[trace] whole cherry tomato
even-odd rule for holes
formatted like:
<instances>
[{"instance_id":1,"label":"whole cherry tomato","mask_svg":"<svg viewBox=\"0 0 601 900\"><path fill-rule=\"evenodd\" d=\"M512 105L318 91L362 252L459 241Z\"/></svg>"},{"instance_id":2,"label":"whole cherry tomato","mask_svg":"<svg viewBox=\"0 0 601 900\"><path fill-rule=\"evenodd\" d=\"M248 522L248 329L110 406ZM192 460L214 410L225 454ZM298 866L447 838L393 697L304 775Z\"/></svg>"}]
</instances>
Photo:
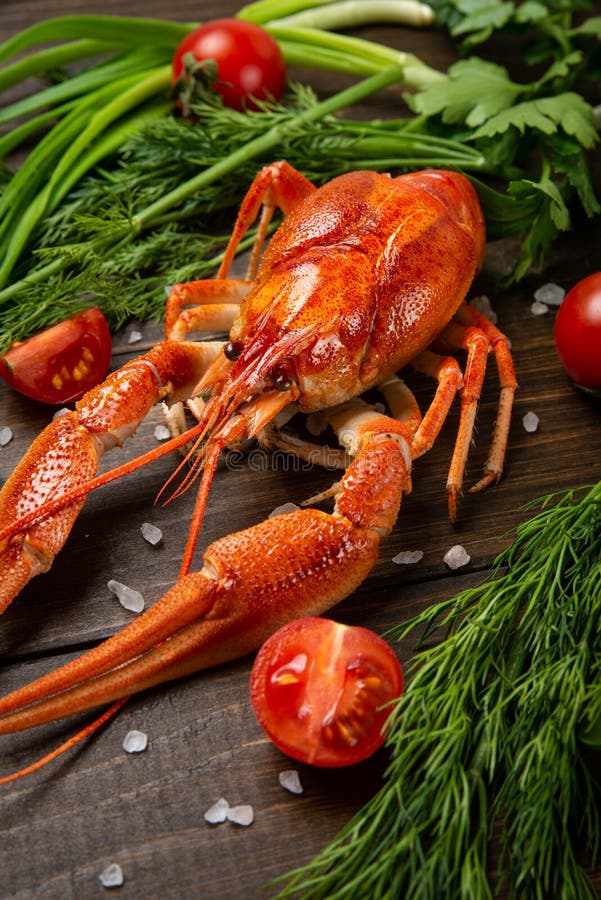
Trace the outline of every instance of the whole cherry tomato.
<instances>
[{"instance_id":1,"label":"whole cherry tomato","mask_svg":"<svg viewBox=\"0 0 601 900\"><path fill-rule=\"evenodd\" d=\"M0 360L0 376L16 390L37 401L59 405L75 401L104 378L110 363L112 345L110 332L105 318L100 309L94 307L76 314L20 343L13 344Z\"/></svg>"},{"instance_id":2,"label":"whole cherry tomato","mask_svg":"<svg viewBox=\"0 0 601 900\"><path fill-rule=\"evenodd\" d=\"M174 84L186 76L184 58L190 53L197 61L214 60L218 70L217 78L212 86L222 97L225 105L235 109L256 108L251 98L262 100L272 99L279 100L284 92L286 74L284 58L277 42L266 30L253 23L235 19L224 18L209 22L191 31L178 45L172 62L172 80Z\"/></svg>"},{"instance_id":3,"label":"whole cherry tomato","mask_svg":"<svg viewBox=\"0 0 601 900\"><path fill-rule=\"evenodd\" d=\"M251 673L250 688L252 704L259 722L267 735L279 749L299 761L323 767L342 767L362 761L375 752L385 740L384 726L390 711L383 706L402 693L403 677L400 663L389 645L372 631L361 627L346 626L324 618L303 618L284 625L264 643L257 656Z\"/></svg>"},{"instance_id":4,"label":"whole cherry tomato","mask_svg":"<svg viewBox=\"0 0 601 900\"><path fill-rule=\"evenodd\" d=\"M556 349L563 366L569 376L578 386L597 391L601 389L601 272L597 272L578 282L567 294L560 307L556 318L554 334Z\"/></svg>"}]
</instances>

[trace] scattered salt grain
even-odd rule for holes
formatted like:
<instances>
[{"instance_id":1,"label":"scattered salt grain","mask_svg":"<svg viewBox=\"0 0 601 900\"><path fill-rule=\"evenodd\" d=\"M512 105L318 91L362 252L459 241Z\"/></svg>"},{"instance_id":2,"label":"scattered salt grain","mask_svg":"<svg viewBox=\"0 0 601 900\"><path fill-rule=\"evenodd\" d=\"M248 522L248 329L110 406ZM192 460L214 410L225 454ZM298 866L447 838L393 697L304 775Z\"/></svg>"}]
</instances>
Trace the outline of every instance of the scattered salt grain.
<instances>
[{"instance_id":1,"label":"scattered salt grain","mask_svg":"<svg viewBox=\"0 0 601 900\"><path fill-rule=\"evenodd\" d=\"M126 735L123 742L123 749L128 753L137 753L145 751L149 742L146 734L137 730L130 730Z\"/></svg>"},{"instance_id":2,"label":"scattered salt grain","mask_svg":"<svg viewBox=\"0 0 601 900\"><path fill-rule=\"evenodd\" d=\"M560 306L565 296L565 290L560 286L554 283L546 283L537 289L534 294L535 300L551 306Z\"/></svg>"},{"instance_id":3,"label":"scattered salt grain","mask_svg":"<svg viewBox=\"0 0 601 900\"><path fill-rule=\"evenodd\" d=\"M390 560L395 564L404 565L414 564L420 562L423 557L423 552L418 550L416 551L409 551L401 551Z\"/></svg>"},{"instance_id":4,"label":"scattered salt grain","mask_svg":"<svg viewBox=\"0 0 601 900\"><path fill-rule=\"evenodd\" d=\"M523 416L522 423L524 428L526 432L531 433L535 433L538 429L539 422L539 418L534 412L530 411Z\"/></svg>"},{"instance_id":5,"label":"scattered salt grain","mask_svg":"<svg viewBox=\"0 0 601 900\"><path fill-rule=\"evenodd\" d=\"M532 314L536 316L540 316L544 315L548 313L549 307L547 304L537 300L535 300L531 305L530 309Z\"/></svg>"},{"instance_id":6,"label":"scattered salt grain","mask_svg":"<svg viewBox=\"0 0 601 900\"><path fill-rule=\"evenodd\" d=\"M142 333L137 330L132 330L129 335L128 340L128 344L136 343L142 340Z\"/></svg>"},{"instance_id":7,"label":"scattered salt grain","mask_svg":"<svg viewBox=\"0 0 601 900\"><path fill-rule=\"evenodd\" d=\"M169 429L164 425L157 425L154 430L155 438L159 441L163 441L169 439L170 435Z\"/></svg>"},{"instance_id":8,"label":"scattered salt grain","mask_svg":"<svg viewBox=\"0 0 601 900\"><path fill-rule=\"evenodd\" d=\"M151 523L143 523L140 529L145 540L153 546L158 544L162 539L163 535L161 529Z\"/></svg>"},{"instance_id":9,"label":"scattered salt grain","mask_svg":"<svg viewBox=\"0 0 601 900\"><path fill-rule=\"evenodd\" d=\"M490 297L483 295L471 299L469 305L485 316L494 324L496 324L498 318L496 313L491 304Z\"/></svg>"},{"instance_id":10,"label":"scattered salt grain","mask_svg":"<svg viewBox=\"0 0 601 900\"><path fill-rule=\"evenodd\" d=\"M124 882L123 872L121 868L118 864L114 863L106 867L99 876L99 879L104 888L120 887Z\"/></svg>"},{"instance_id":11,"label":"scattered salt grain","mask_svg":"<svg viewBox=\"0 0 601 900\"><path fill-rule=\"evenodd\" d=\"M277 507L269 514L268 518L270 518L289 513L293 512L298 510L299 508L296 504L289 502L281 505Z\"/></svg>"},{"instance_id":12,"label":"scattered salt grain","mask_svg":"<svg viewBox=\"0 0 601 900\"><path fill-rule=\"evenodd\" d=\"M278 778L280 786L286 790L294 794L303 794L303 788L301 784L299 774L297 770L285 770L280 772Z\"/></svg>"},{"instance_id":13,"label":"scattered salt grain","mask_svg":"<svg viewBox=\"0 0 601 900\"><path fill-rule=\"evenodd\" d=\"M254 820L254 811L252 805L240 805L232 807L228 807L226 815L229 822L242 826L248 826L252 824Z\"/></svg>"},{"instance_id":14,"label":"scattered salt grain","mask_svg":"<svg viewBox=\"0 0 601 900\"><path fill-rule=\"evenodd\" d=\"M229 808L229 803L223 798L219 798L211 807L207 809L204 815L205 820L210 824L219 824L226 821Z\"/></svg>"},{"instance_id":15,"label":"scattered salt grain","mask_svg":"<svg viewBox=\"0 0 601 900\"><path fill-rule=\"evenodd\" d=\"M8 426L4 426L0 428L0 446L5 446L11 441L13 437L13 432Z\"/></svg>"},{"instance_id":16,"label":"scattered salt grain","mask_svg":"<svg viewBox=\"0 0 601 900\"><path fill-rule=\"evenodd\" d=\"M470 557L465 550L463 546L459 545L455 545L448 550L443 559L446 565L453 570L464 566L470 562Z\"/></svg>"},{"instance_id":17,"label":"scattered salt grain","mask_svg":"<svg viewBox=\"0 0 601 900\"><path fill-rule=\"evenodd\" d=\"M107 583L108 589L116 596L123 607L128 610L137 613L141 612L144 608L145 602L143 596L137 591L115 580L110 579Z\"/></svg>"}]
</instances>

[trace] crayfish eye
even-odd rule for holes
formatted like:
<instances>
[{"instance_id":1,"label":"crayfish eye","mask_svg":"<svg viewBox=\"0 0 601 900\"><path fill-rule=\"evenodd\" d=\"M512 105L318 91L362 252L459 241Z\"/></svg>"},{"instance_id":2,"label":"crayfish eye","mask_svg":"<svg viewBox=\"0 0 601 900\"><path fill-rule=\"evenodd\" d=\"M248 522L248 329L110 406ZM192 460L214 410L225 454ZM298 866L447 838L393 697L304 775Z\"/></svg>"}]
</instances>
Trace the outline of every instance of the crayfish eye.
<instances>
[{"instance_id":1,"label":"crayfish eye","mask_svg":"<svg viewBox=\"0 0 601 900\"><path fill-rule=\"evenodd\" d=\"M272 373L273 385L276 390L281 391L286 391L292 386L292 374L290 365L287 363L280 363L273 368Z\"/></svg>"},{"instance_id":2,"label":"crayfish eye","mask_svg":"<svg viewBox=\"0 0 601 900\"><path fill-rule=\"evenodd\" d=\"M224 355L229 361L234 362L240 357L243 351L244 347L243 341L238 340L234 340L227 343L224 348Z\"/></svg>"}]
</instances>

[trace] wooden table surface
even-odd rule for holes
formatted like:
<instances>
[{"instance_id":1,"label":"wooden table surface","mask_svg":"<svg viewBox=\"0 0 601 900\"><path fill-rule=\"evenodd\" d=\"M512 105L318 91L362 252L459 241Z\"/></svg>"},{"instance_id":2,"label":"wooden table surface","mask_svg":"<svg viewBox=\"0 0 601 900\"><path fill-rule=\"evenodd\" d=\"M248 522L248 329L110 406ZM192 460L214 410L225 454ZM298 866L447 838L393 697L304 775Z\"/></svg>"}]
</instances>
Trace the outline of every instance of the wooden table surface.
<instances>
[{"instance_id":1,"label":"wooden table surface","mask_svg":"<svg viewBox=\"0 0 601 900\"><path fill-rule=\"evenodd\" d=\"M349 771L323 771L292 763L269 743L255 720L248 697L249 658L155 689L128 702L116 719L87 742L34 775L0 788L0 898L94 898L104 894L98 876L109 863L120 863L126 879L119 896L151 898L246 898L263 896L265 882L309 860L377 789L386 763L385 752ZM547 270L529 275L519 286L503 293L497 291L500 249L492 248L476 292L490 291L502 330L511 338L519 386L502 482L482 494L465 494L455 527L447 519L445 481L456 419L453 415L434 449L415 465L413 487L391 536L384 541L373 575L334 612L339 621L361 624L381 632L482 577L525 515L524 504L540 495L601 479L600 403L573 388L560 367L553 348L553 312L535 317L530 310L535 288L550 280L567 287L599 266L600 222L586 223L563 241ZM149 606L175 581L193 497L189 494L165 508L152 503L173 465L171 457L89 498L65 549L48 575L37 578L4 615L0 631L0 689L3 693L52 668L119 630L132 618L106 589L112 577L141 590ZM300 501L326 486L331 476L318 469L300 472L263 462L260 466L246 462L217 472L198 552L218 536L258 521L283 502ZM0 40L50 15L80 12L124 13L121 0L4 0L0 6ZM0 424L11 426L14 440L0 450L0 476L5 479L34 436L49 421L50 411L1 387ZM76 731L73 720L1 740L0 775L27 764ZM451 46L443 35L400 28L364 28L362 35L416 52L430 64L445 67L451 59ZM126 13L192 21L236 12L237 2L130 0ZM496 375L492 369L479 410L477 441L469 460L468 482L477 480L485 455L497 397ZM256 819L250 829L234 825L208 826L202 815L221 795L232 804L253 804ZM134 454L153 444L160 413L155 409L125 451ZM305 793L297 797L278 786L278 772L291 766L298 769ZM125 754L121 742L131 728L146 732L150 743L143 754ZM462 543L472 563L452 574L442 561L446 550ZM143 542L138 528L145 520L159 525L165 536L155 548ZM115 366L132 356L127 329L113 341ZM402 568L391 561L400 550L423 550L423 562ZM312 83L325 95L345 82L342 77L312 75ZM161 329L146 325L137 352L151 345ZM538 432L528 434L521 421L530 410L540 418ZM411 644L398 647L401 660L410 657Z\"/></svg>"}]
</instances>

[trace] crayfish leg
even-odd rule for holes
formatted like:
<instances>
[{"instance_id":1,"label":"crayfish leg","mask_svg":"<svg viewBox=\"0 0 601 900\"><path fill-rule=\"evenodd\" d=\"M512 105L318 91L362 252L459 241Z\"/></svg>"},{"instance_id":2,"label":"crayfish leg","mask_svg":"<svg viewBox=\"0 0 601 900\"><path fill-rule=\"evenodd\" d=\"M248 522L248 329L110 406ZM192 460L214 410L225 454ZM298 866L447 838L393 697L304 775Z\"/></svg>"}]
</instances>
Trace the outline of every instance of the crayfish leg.
<instances>
[{"instance_id":1,"label":"crayfish leg","mask_svg":"<svg viewBox=\"0 0 601 900\"><path fill-rule=\"evenodd\" d=\"M217 276L220 280L227 276L240 242L257 217L262 206L263 211L251 255L247 279L251 282L255 277L270 221L277 207L286 215L301 200L316 190L315 186L298 171L292 167L284 160L265 166L255 177L241 204L237 218Z\"/></svg>"},{"instance_id":2,"label":"crayfish leg","mask_svg":"<svg viewBox=\"0 0 601 900\"><path fill-rule=\"evenodd\" d=\"M456 359L450 356L441 356L428 350L419 354L411 363L412 368L437 380L437 387L435 395L415 435L412 446L414 458L418 457L430 450L439 434L449 412L452 403L463 382L463 378L460 366Z\"/></svg>"},{"instance_id":3,"label":"crayfish leg","mask_svg":"<svg viewBox=\"0 0 601 900\"><path fill-rule=\"evenodd\" d=\"M165 333L168 340L184 341L191 332L229 332L239 310L240 303L248 293L251 285L250 281L231 279L204 279L183 283L176 283L171 290L166 302L166 314Z\"/></svg>"},{"instance_id":4,"label":"crayfish leg","mask_svg":"<svg viewBox=\"0 0 601 900\"><path fill-rule=\"evenodd\" d=\"M476 491L499 479L502 473L508 438L511 413L517 384L509 347L509 340L489 320L467 304L463 304L452 321L442 332L441 339L446 345L467 351L467 357L461 391L461 410L459 427L447 482L447 490L451 522L456 519L457 499L461 491L469 447L472 440L477 407L486 371L488 355L492 352L495 356L500 382L500 397L493 436L482 479L471 490Z\"/></svg>"}]
</instances>

